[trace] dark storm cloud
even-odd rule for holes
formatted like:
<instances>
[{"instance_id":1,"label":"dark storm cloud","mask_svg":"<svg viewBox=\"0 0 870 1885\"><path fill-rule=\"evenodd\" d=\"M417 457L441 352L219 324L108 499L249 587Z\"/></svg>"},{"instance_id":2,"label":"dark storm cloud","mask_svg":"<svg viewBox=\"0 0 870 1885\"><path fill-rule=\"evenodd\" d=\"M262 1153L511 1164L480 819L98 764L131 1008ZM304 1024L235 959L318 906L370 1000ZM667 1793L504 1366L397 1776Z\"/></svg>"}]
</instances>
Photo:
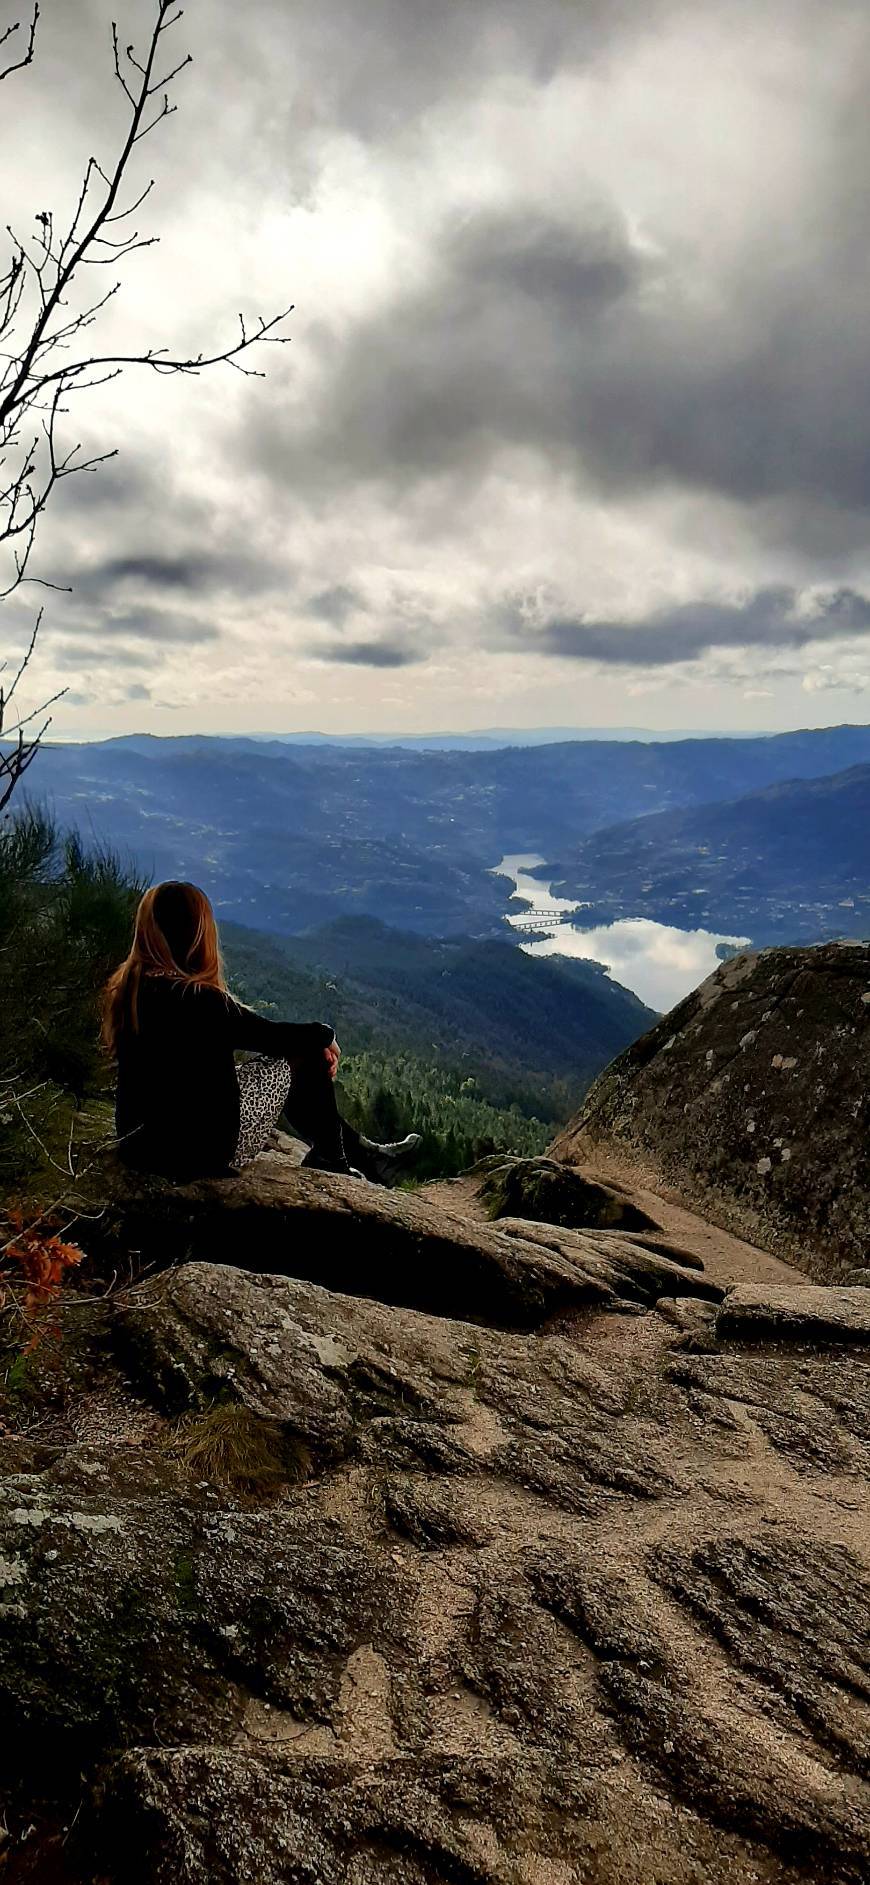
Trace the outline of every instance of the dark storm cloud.
<instances>
[{"instance_id":1,"label":"dark storm cloud","mask_svg":"<svg viewBox=\"0 0 870 1885\"><path fill-rule=\"evenodd\" d=\"M399 641L360 641L344 642L310 651L312 657L325 662L381 668L400 668L420 663L427 658L428 650Z\"/></svg>"},{"instance_id":2,"label":"dark storm cloud","mask_svg":"<svg viewBox=\"0 0 870 1885\"><path fill-rule=\"evenodd\" d=\"M52 512L60 517L73 519L106 509L117 511L128 510L140 512L151 506L163 503L162 491L165 480L161 478L160 467L150 463L130 447L125 446L119 455L90 470L69 476L59 483L52 496ZM81 456L111 448L112 442L95 438L88 443Z\"/></svg>"},{"instance_id":3,"label":"dark storm cloud","mask_svg":"<svg viewBox=\"0 0 870 1885\"><path fill-rule=\"evenodd\" d=\"M622 226L616 219L603 216L580 229L534 215L503 212L497 215L476 213L465 218L450 232L445 259L457 283L463 282L465 295L472 287L484 311L492 311L493 301L519 299L546 310L560 324L606 309L643 284L647 271L629 246Z\"/></svg>"},{"instance_id":4,"label":"dark storm cloud","mask_svg":"<svg viewBox=\"0 0 870 1885\"><path fill-rule=\"evenodd\" d=\"M433 5L431 0L375 0L361 8L356 0L328 0L317 6L298 7L283 0L260 0L256 10L260 31L253 33L245 13L227 14L221 0L214 0L202 10L194 55L209 60L212 24L240 79L265 85L270 77L281 84L295 159L305 138L336 126L372 143L404 131L422 113L449 98L460 100L513 73L545 86L565 65L583 64L627 38L655 32L658 20L673 7L673 0L544 0L455 0L449 5Z\"/></svg>"},{"instance_id":5,"label":"dark storm cloud","mask_svg":"<svg viewBox=\"0 0 870 1885\"><path fill-rule=\"evenodd\" d=\"M497 446L511 443L574 450L578 375L588 374L590 353L606 344L617 305L652 272L632 250L619 219L604 214L584 228L573 228L528 212L466 218L445 234L436 281L422 294L355 330L345 342L310 430L300 436L276 406L252 422L247 442L249 455L280 483L287 478L348 482L351 478L389 481L488 464Z\"/></svg>"},{"instance_id":6,"label":"dark storm cloud","mask_svg":"<svg viewBox=\"0 0 870 1885\"><path fill-rule=\"evenodd\" d=\"M85 581L101 588L110 588L115 584L133 582L160 589L178 589L194 591L210 585L214 579L214 565L212 559L194 555L170 557L142 554L109 560L86 574Z\"/></svg>"},{"instance_id":7,"label":"dark storm cloud","mask_svg":"<svg viewBox=\"0 0 870 1885\"><path fill-rule=\"evenodd\" d=\"M870 429L857 387L870 385L870 193L846 189L839 176L806 212L806 223L789 246L774 229L770 253L747 259L712 297L698 292L704 257L641 253L615 212L603 210L580 226L531 212L483 213L445 231L428 285L352 328L336 354L333 336L323 334L323 388L309 425L300 427L275 406L252 426L245 445L250 459L279 483L288 476L311 488L371 481L393 486L439 474L484 475L502 448L529 447L572 473L579 487L614 499L662 486L702 489L750 504L764 499L793 505L792 542L800 548L811 516L822 548L830 515L832 538L864 543L864 508L870 498ZM844 170L866 175L870 146L866 123L844 116L838 154Z\"/></svg>"},{"instance_id":8,"label":"dark storm cloud","mask_svg":"<svg viewBox=\"0 0 870 1885\"><path fill-rule=\"evenodd\" d=\"M287 587L289 572L272 561L241 551L230 552L217 548L166 555L146 550L113 557L88 565L70 568L70 580L76 595L108 602L117 590L132 591L182 592L192 595L216 592L254 594L268 593L278 586Z\"/></svg>"},{"instance_id":9,"label":"dark storm cloud","mask_svg":"<svg viewBox=\"0 0 870 1885\"><path fill-rule=\"evenodd\" d=\"M760 590L741 603L731 605L705 602L662 608L639 621L555 619L534 630L514 616L509 625L508 641L556 657L627 666L659 666L694 660L717 648L767 649L800 648L814 641L841 641L870 632L870 598L845 589L816 602L811 609L799 609L796 593L785 586Z\"/></svg>"}]
</instances>

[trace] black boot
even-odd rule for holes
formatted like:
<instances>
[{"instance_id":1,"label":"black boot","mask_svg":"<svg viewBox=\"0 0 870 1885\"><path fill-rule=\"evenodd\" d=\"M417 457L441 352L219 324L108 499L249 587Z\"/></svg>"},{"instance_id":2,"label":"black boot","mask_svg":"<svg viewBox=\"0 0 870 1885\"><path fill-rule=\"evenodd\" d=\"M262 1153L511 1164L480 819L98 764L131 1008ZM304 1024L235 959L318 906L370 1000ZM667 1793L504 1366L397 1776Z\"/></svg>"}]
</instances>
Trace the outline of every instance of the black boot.
<instances>
[{"instance_id":1,"label":"black boot","mask_svg":"<svg viewBox=\"0 0 870 1885\"><path fill-rule=\"evenodd\" d=\"M295 1064L293 1078L282 1116L290 1131L305 1140L311 1148L301 1163L305 1169L361 1178L364 1174L352 1165L343 1136L343 1123L338 1112L334 1086L324 1058L319 1054Z\"/></svg>"},{"instance_id":2,"label":"black boot","mask_svg":"<svg viewBox=\"0 0 870 1885\"><path fill-rule=\"evenodd\" d=\"M421 1134L411 1132L402 1141L387 1143L375 1142L343 1125L344 1142L347 1151L356 1159L365 1176L377 1183L388 1186L394 1183L404 1167L410 1163L422 1141Z\"/></svg>"},{"instance_id":3,"label":"black boot","mask_svg":"<svg viewBox=\"0 0 870 1885\"><path fill-rule=\"evenodd\" d=\"M300 1168L310 1170L365 1179L365 1174L350 1164L346 1157L331 1156L321 1153L317 1148L311 1148L301 1162Z\"/></svg>"}]
</instances>

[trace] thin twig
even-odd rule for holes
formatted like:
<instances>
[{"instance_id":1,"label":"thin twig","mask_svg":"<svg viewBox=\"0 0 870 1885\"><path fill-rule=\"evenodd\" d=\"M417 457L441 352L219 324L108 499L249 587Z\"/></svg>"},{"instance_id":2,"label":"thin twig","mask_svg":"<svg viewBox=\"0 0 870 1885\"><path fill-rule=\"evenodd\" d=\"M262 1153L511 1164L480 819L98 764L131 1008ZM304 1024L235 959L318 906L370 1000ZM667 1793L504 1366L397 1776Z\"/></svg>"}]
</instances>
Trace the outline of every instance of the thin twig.
<instances>
[{"instance_id":1,"label":"thin twig","mask_svg":"<svg viewBox=\"0 0 870 1885\"><path fill-rule=\"evenodd\" d=\"M39 17L39 6L36 2L32 15L26 49L22 57L0 70L0 83L14 72L31 64L34 56L36 34ZM8 27L0 37L0 48L20 30L20 21L16 21Z\"/></svg>"},{"instance_id":2,"label":"thin twig","mask_svg":"<svg viewBox=\"0 0 870 1885\"><path fill-rule=\"evenodd\" d=\"M223 364L247 376L263 377L250 358L263 346L288 344L289 336L280 330L292 308L249 325L239 316L239 338L225 346L178 356L163 342L115 354L82 344L122 286L119 280L75 312L73 289L89 267L112 267L158 240L131 222L154 190L154 179L130 190L126 186L135 149L176 111L172 90L190 62L190 54L165 59L167 36L184 17L175 0L153 0L152 26L141 56L132 44L122 45L117 26L112 25L112 63L129 108L120 146L112 164L90 155L78 186L70 221L57 222L51 209L40 209L26 241L8 227L11 250L5 270L0 269L0 543L9 545L9 580L0 590L0 602L27 581L49 589L65 587L31 571L37 529L61 480L105 465L115 451L82 456L81 444L59 451L55 434L72 398L107 383L129 367L143 367L155 373L194 376ZM63 689L9 727L9 703L28 668L42 621L41 610L19 671L0 699L0 732L12 736L12 745L0 753L0 814L32 761L50 722L45 710L61 697ZM0 46L21 47L21 56L0 70L0 79L32 61L40 9L36 0L25 44L19 19L0 34ZM27 310L32 317L20 337L17 330Z\"/></svg>"}]
</instances>

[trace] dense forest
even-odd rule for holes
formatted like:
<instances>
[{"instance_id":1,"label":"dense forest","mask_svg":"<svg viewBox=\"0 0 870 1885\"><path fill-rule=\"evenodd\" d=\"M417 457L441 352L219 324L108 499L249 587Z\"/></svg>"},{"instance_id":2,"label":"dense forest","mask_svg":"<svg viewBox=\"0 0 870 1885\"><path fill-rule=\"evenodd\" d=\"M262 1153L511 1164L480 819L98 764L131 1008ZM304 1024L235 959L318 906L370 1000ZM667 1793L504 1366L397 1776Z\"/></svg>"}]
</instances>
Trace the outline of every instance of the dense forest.
<instances>
[{"instance_id":1,"label":"dense forest","mask_svg":"<svg viewBox=\"0 0 870 1885\"><path fill-rule=\"evenodd\" d=\"M474 1077L428 1064L407 1055L392 1056L366 1051L343 1058L340 1081L340 1105L349 1121L377 1140L390 1141L413 1129L421 1133L423 1141L413 1167L415 1179L456 1175L492 1151L512 1151L530 1157L544 1150L554 1134L552 1124L526 1116L517 1106L497 1108L481 1095Z\"/></svg>"}]
</instances>

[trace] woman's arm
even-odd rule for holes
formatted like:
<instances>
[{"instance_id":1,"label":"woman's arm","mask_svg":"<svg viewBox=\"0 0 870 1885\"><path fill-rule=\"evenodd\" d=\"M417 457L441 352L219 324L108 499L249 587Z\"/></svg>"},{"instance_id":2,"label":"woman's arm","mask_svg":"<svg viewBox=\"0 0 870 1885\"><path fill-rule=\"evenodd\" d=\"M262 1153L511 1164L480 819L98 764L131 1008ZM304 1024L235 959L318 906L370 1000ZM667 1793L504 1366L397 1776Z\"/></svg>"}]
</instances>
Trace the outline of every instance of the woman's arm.
<instances>
[{"instance_id":1,"label":"woman's arm","mask_svg":"<svg viewBox=\"0 0 870 1885\"><path fill-rule=\"evenodd\" d=\"M300 1023L281 1022L265 1018L227 995L226 1004L230 1027L230 1036L233 1047L260 1052L272 1058L284 1058L292 1061L329 1048L335 1040L334 1031L330 1024L320 1022Z\"/></svg>"}]
</instances>

